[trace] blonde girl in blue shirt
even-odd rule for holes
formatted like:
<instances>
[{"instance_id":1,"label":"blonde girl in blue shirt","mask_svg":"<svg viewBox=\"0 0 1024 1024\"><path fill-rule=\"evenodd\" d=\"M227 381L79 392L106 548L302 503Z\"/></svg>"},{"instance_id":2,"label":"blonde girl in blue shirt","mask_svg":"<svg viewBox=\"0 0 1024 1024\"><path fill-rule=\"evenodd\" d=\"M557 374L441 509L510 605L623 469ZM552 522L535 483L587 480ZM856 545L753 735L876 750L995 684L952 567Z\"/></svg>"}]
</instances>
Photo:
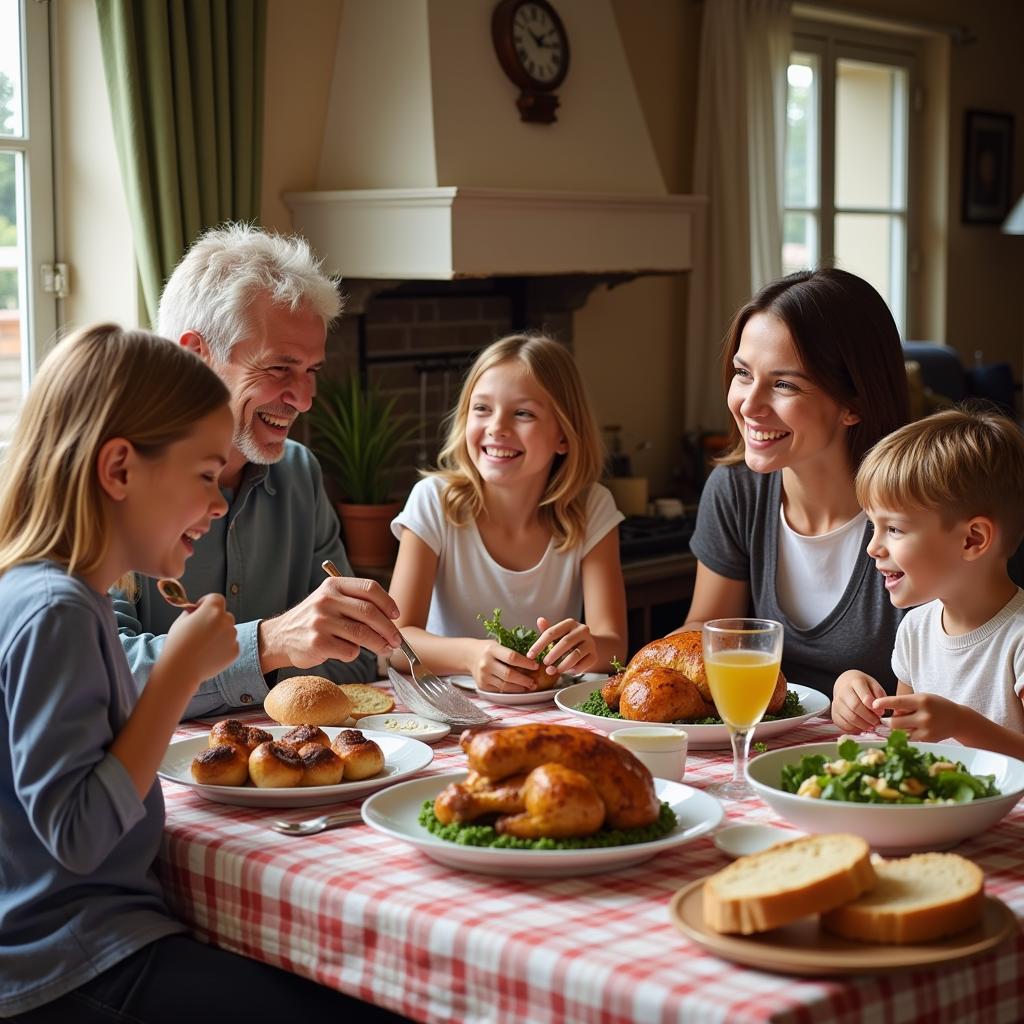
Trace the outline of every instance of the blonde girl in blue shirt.
<instances>
[{"instance_id":1,"label":"blonde girl in blue shirt","mask_svg":"<svg viewBox=\"0 0 1024 1024\"><path fill-rule=\"evenodd\" d=\"M153 871L164 822L164 804L155 772L183 710L199 683L230 663L238 653L234 624L221 595L205 595L177 619L144 693L138 694L118 637L108 588L131 573L178 577L196 541L227 508L217 482L230 450L233 430L227 390L215 374L186 349L153 335L102 324L82 331L59 344L44 362L29 392L0 474L0 728L0 1017L29 1022L169 1021L233 1019L241 999L276 1018L297 1007L330 1010L350 1001L311 982L194 941L168 910Z\"/></svg>"},{"instance_id":2,"label":"blonde girl in blue shirt","mask_svg":"<svg viewBox=\"0 0 1024 1024\"><path fill-rule=\"evenodd\" d=\"M626 657L626 601L619 557L618 524L622 518L609 491L599 484L603 452L586 393L570 351L544 335L520 334L499 339L481 352L466 377L439 460L440 469L416 484L404 510L392 524L401 544L389 592L401 611L397 622L427 666L436 672L471 673L479 690L518 692L537 689L535 656L552 645L542 660L550 677L564 671L608 670L612 657ZM478 615L487 615L500 606L505 626L536 625L540 636L525 655L486 637Z\"/></svg>"}]
</instances>

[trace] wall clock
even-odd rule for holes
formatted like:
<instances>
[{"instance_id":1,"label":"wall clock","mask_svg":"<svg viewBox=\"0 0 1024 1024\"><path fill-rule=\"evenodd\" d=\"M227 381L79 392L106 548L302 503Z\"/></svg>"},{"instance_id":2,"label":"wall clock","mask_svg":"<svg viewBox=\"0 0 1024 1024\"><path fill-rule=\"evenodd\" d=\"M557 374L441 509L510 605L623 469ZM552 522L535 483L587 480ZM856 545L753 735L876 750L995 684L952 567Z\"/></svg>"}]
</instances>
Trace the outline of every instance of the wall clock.
<instances>
[{"instance_id":1,"label":"wall clock","mask_svg":"<svg viewBox=\"0 0 1024 1024\"><path fill-rule=\"evenodd\" d=\"M492 17L492 40L500 65L508 77L522 91L516 102L523 122L554 123L559 102L554 92L565 79L569 64L569 41L565 28L558 14L547 0L501 0L495 8Z\"/></svg>"}]
</instances>

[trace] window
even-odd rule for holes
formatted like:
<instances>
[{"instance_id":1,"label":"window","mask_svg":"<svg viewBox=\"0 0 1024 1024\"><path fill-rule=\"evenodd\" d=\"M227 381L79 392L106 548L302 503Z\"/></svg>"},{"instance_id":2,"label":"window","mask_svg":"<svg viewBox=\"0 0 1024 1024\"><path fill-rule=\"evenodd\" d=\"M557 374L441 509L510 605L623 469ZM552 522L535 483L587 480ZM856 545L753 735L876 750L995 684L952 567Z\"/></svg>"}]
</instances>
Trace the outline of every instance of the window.
<instances>
[{"instance_id":1,"label":"window","mask_svg":"<svg viewBox=\"0 0 1024 1024\"><path fill-rule=\"evenodd\" d=\"M45 345L53 338L56 328L56 305L53 295L44 291L40 266L53 260L53 197L51 137L50 131L48 5L34 0L0 0L0 442L8 440L29 379Z\"/></svg>"},{"instance_id":2,"label":"window","mask_svg":"<svg viewBox=\"0 0 1024 1024\"><path fill-rule=\"evenodd\" d=\"M867 45L862 38L845 38L830 30L798 32L788 71L787 132L785 159L783 269L787 273L829 261L870 281L887 301L902 335L906 336L910 208L911 98L916 57L911 45L901 40Z\"/></svg>"}]
</instances>

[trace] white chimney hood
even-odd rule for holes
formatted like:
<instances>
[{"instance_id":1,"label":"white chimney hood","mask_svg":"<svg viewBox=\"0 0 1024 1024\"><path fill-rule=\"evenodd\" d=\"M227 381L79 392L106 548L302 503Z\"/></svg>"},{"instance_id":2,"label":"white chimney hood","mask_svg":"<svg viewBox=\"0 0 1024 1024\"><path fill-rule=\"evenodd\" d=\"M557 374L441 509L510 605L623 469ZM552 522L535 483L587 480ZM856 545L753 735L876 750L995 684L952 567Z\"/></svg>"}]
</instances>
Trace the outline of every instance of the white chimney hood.
<instances>
[{"instance_id":1,"label":"white chimney hood","mask_svg":"<svg viewBox=\"0 0 1024 1024\"><path fill-rule=\"evenodd\" d=\"M631 77L610 0L552 0L569 34L570 72L559 88L558 122L548 125L523 123L515 103L519 91L502 73L491 42L491 16L496 0L344 0L316 191L285 193L295 229L308 238L330 272L346 278L405 280L498 276L677 272L693 266L694 219L703 209L704 197L668 195Z\"/></svg>"}]
</instances>

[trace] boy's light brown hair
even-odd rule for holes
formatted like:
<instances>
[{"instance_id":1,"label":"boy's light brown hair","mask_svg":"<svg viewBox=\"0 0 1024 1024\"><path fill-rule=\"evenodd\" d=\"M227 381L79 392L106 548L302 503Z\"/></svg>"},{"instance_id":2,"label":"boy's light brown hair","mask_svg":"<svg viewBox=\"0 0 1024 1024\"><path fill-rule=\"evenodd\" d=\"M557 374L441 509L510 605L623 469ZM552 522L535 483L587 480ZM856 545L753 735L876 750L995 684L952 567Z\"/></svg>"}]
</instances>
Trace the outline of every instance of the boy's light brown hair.
<instances>
[{"instance_id":1,"label":"boy's light brown hair","mask_svg":"<svg viewBox=\"0 0 1024 1024\"><path fill-rule=\"evenodd\" d=\"M1009 557L1024 536L1024 433L1011 419L995 413L967 408L948 409L904 426L879 441L866 455L855 477L858 502L865 508L913 509L938 513L945 528L952 527L955 523L978 515L992 518L1001 532L1001 553Z\"/></svg>"}]
</instances>

